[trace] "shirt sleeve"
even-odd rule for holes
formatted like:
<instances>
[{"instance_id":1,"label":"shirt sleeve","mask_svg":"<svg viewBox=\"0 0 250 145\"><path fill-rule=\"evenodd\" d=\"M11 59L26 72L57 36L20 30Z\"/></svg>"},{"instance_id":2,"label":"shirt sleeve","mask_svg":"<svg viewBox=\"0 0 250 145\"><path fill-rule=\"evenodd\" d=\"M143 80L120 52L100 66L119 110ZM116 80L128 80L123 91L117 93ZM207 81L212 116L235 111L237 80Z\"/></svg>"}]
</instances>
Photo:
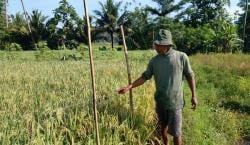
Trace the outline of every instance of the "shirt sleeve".
<instances>
[{"instance_id":1,"label":"shirt sleeve","mask_svg":"<svg viewBox=\"0 0 250 145\"><path fill-rule=\"evenodd\" d=\"M194 78L194 73L191 67L188 56L184 53L183 58L183 63L184 67L183 65L183 70L184 76L187 77L185 78L189 80L193 78Z\"/></svg>"},{"instance_id":2,"label":"shirt sleeve","mask_svg":"<svg viewBox=\"0 0 250 145\"><path fill-rule=\"evenodd\" d=\"M152 59L148 64L146 71L145 70L142 74L142 77L144 80L148 80L152 78L153 72L153 66Z\"/></svg>"}]
</instances>

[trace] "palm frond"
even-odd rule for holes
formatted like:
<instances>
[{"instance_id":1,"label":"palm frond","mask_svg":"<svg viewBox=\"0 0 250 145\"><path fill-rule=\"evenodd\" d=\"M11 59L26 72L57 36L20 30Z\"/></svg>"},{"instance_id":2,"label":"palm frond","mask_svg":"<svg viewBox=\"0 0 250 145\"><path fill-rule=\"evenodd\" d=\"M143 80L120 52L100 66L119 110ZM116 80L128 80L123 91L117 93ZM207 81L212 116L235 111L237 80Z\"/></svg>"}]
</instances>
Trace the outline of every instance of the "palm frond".
<instances>
[{"instance_id":1,"label":"palm frond","mask_svg":"<svg viewBox=\"0 0 250 145\"><path fill-rule=\"evenodd\" d=\"M158 16L162 14L156 9L152 8L148 6L144 9L154 15L158 15Z\"/></svg>"}]
</instances>

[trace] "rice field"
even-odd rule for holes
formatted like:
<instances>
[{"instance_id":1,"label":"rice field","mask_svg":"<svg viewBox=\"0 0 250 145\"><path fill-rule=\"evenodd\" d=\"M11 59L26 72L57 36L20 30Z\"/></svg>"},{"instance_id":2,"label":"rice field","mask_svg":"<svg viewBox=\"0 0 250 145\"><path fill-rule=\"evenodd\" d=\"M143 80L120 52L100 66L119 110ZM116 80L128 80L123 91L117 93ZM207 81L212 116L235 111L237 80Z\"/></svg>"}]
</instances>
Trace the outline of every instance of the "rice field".
<instances>
[{"instance_id":1,"label":"rice field","mask_svg":"<svg viewBox=\"0 0 250 145\"><path fill-rule=\"evenodd\" d=\"M22 145L26 144L35 145L63 145L67 144L84 145L91 145L95 144L95 136L92 107L92 100L91 83L87 51L82 54L70 51L64 52L58 52L50 51L45 53L31 52L0 52L0 144L4 145L15 144ZM184 117L183 124L184 145L241 145L243 140L250 136L250 56L241 54L210 54L208 55L198 54L190 57L192 65L196 75L197 83L197 89L199 105L196 111L192 111L190 105L190 93L186 84L185 89L185 97L186 105L183 112ZM106 145L150 145L160 141L156 125L157 121L154 109L154 102L153 95L155 90L153 80L148 81L145 85L133 90L135 106L135 112L133 116L130 112L129 103L129 99L128 95L118 95L116 91L119 87L127 84L127 80L126 67L123 52L115 51L99 51L94 51L95 59L98 113L101 144ZM145 69L149 59L156 54L152 51L129 51L133 80L140 76ZM62 56L69 56L69 54L73 56L83 56L84 58L76 59L64 59L67 61L61 61Z\"/></svg>"}]
</instances>

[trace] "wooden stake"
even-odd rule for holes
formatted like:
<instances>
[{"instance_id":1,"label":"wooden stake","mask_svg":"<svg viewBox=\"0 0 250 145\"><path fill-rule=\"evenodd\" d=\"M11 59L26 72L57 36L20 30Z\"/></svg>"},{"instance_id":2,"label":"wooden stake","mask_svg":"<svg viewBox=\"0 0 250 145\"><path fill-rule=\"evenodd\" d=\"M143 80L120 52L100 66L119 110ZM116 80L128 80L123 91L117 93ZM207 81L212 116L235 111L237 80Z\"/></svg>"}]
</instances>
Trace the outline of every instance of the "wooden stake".
<instances>
[{"instance_id":1,"label":"wooden stake","mask_svg":"<svg viewBox=\"0 0 250 145\"><path fill-rule=\"evenodd\" d=\"M128 53L126 43L124 32L123 25L120 26L123 42L124 50L126 62L127 67L128 79L128 83L131 84L132 82L131 75L131 71L128 58ZM134 106L133 99L132 88L129 92L130 102L130 107L133 114L134 112Z\"/></svg>"},{"instance_id":2,"label":"wooden stake","mask_svg":"<svg viewBox=\"0 0 250 145\"><path fill-rule=\"evenodd\" d=\"M21 2L24 13L27 23L30 35L31 35L31 38L35 46L35 47L37 51L37 46L35 42L34 38L32 34L30 23L27 12L26 11L24 5L23 0L21 0Z\"/></svg>"},{"instance_id":3,"label":"wooden stake","mask_svg":"<svg viewBox=\"0 0 250 145\"><path fill-rule=\"evenodd\" d=\"M96 101L96 93L95 76L94 66L92 50L91 37L91 32L89 18L88 11L87 0L84 0L85 17L87 21L88 37L89 50L90 64L91 74L92 80L93 102L94 119L96 135L96 144L99 145L100 145L99 131L98 124L97 108Z\"/></svg>"}]
</instances>

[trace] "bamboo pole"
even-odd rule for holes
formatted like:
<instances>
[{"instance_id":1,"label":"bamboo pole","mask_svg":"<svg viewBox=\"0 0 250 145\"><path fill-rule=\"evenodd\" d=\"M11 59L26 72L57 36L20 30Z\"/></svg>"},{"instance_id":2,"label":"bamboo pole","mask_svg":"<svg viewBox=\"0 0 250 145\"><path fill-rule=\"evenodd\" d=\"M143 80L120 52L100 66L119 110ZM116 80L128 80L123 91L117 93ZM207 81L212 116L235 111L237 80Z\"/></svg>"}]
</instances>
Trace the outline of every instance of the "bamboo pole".
<instances>
[{"instance_id":1,"label":"bamboo pole","mask_svg":"<svg viewBox=\"0 0 250 145\"><path fill-rule=\"evenodd\" d=\"M132 83L131 74L131 69L129 64L128 55L127 47L124 33L123 25L120 26L123 42L124 50L124 51L126 62L127 67L128 79L128 83L130 84ZM134 113L134 107L133 98L132 89L129 90L130 106L132 113Z\"/></svg>"},{"instance_id":2,"label":"bamboo pole","mask_svg":"<svg viewBox=\"0 0 250 145\"><path fill-rule=\"evenodd\" d=\"M27 12L26 11L24 5L23 0L21 0L22 7L24 12L25 18L27 22L29 32L31 36L31 38L35 46L35 47L37 51L37 48L34 38L32 34L30 23Z\"/></svg>"},{"instance_id":3,"label":"bamboo pole","mask_svg":"<svg viewBox=\"0 0 250 145\"><path fill-rule=\"evenodd\" d=\"M95 72L93 58L92 48L91 39L91 32L89 19L88 10L87 0L84 0L85 17L87 21L88 38L89 49L90 65L92 81L92 87L93 99L93 103L94 119L96 135L96 144L99 145L100 145L99 131L98 124L97 108L96 99L96 91L95 76Z\"/></svg>"}]
</instances>

